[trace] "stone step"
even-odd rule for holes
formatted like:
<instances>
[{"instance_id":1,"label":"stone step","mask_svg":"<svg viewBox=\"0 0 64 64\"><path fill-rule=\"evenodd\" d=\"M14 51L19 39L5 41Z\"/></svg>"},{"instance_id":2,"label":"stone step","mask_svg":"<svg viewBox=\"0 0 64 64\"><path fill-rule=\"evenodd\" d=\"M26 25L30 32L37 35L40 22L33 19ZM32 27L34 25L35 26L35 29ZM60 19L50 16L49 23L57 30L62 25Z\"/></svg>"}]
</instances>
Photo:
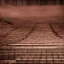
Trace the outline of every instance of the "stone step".
<instances>
[{"instance_id":1,"label":"stone step","mask_svg":"<svg viewBox=\"0 0 64 64\"><path fill-rule=\"evenodd\" d=\"M53 43L48 43L50 44L9 44L5 46L0 47L2 48L6 48L4 47L8 48L6 47L10 48L14 47L13 48L19 47L17 48L27 47L31 47L29 48L34 47L36 48L37 47L45 48L46 46L46 48L50 47L54 48L55 47L63 47L63 44L61 43L56 44L58 43L51 44Z\"/></svg>"},{"instance_id":2,"label":"stone step","mask_svg":"<svg viewBox=\"0 0 64 64\"><path fill-rule=\"evenodd\" d=\"M26 50L28 49L23 50L19 49L21 50L4 50L0 51L0 54L4 53L8 54L7 53L11 54L15 53L16 55L19 54L19 55L22 54L41 54L42 53L43 54L48 53L46 54L51 54L53 51L54 54L59 53L57 54L62 54L60 53L64 54L64 51L61 49L57 50L57 48L55 51L51 49L51 51L43 50L45 51L36 49L34 50L33 48L31 52L31 50Z\"/></svg>"},{"instance_id":3,"label":"stone step","mask_svg":"<svg viewBox=\"0 0 64 64\"><path fill-rule=\"evenodd\" d=\"M14 60L15 59L15 55L13 54L8 55L10 54L0 54L0 60Z\"/></svg>"},{"instance_id":4,"label":"stone step","mask_svg":"<svg viewBox=\"0 0 64 64\"><path fill-rule=\"evenodd\" d=\"M22 50L19 54L19 52L0 52L0 55L8 55L6 54L14 55L12 54L19 55L17 54L21 55L23 54L26 55L27 54L36 55L34 54L38 55L42 54L43 55L48 54L46 55L54 54L58 54L59 55L64 54L64 52L60 51L61 52L52 52L54 53L50 52L51 53L47 52L35 52L37 53L33 52L22 52Z\"/></svg>"},{"instance_id":5,"label":"stone step","mask_svg":"<svg viewBox=\"0 0 64 64\"><path fill-rule=\"evenodd\" d=\"M16 60L0 60L1 62L0 63L3 64L9 64L16 63Z\"/></svg>"},{"instance_id":6,"label":"stone step","mask_svg":"<svg viewBox=\"0 0 64 64\"><path fill-rule=\"evenodd\" d=\"M56 60L50 59L41 59L39 60L3 60L8 64L8 63L11 64L9 63L14 64L20 64L20 63L22 64L27 63L29 64L32 63L30 64L35 63L41 64L42 63L48 64L46 63L57 64L55 63L59 64L63 64L64 62L63 63L64 59L62 61L59 59L54 59Z\"/></svg>"},{"instance_id":7,"label":"stone step","mask_svg":"<svg viewBox=\"0 0 64 64\"><path fill-rule=\"evenodd\" d=\"M38 54L34 53L36 54L28 54L30 53L24 54L14 54L16 53L11 54L7 53L9 54L4 53L6 54L0 54L0 59L7 60L5 59L9 60L7 59L12 60L13 60L17 58L25 59L29 58L27 59L33 59L31 58L36 59L37 59L41 57L42 58L48 58L48 59L53 57L54 59L58 59L58 58L62 60L63 58L64 60L64 54L60 53L62 54L55 53L54 55L54 53L48 54L47 53L41 54L43 53Z\"/></svg>"}]
</instances>

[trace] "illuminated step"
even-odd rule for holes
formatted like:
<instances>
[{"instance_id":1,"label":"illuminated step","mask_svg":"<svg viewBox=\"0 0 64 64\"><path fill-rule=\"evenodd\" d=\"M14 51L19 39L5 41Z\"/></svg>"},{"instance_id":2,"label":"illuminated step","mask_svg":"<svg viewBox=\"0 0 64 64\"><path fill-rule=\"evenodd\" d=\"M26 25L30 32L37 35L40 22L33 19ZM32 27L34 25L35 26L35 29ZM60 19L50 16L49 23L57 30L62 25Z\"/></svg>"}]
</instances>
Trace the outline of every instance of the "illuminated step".
<instances>
[{"instance_id":1,"label":"illuminated step","mask_svg":"<svg viewBox=\"0 0 64 64\"><path fill-rule=\"evenodd\" d=\"M59 59L55 59L53 62L53 58L51 59L47 59L49 60L45 59L33 60L27 60L29 59L25 60L27 59L21 60L20 59L14 60L3 60L8 64L8 63L11 64L9 63L16 64L23 63L21 64L26 63L39 63L39 64L43 63L47 64L45 63L52 63L50 64L54 63L53 64L59 63L57 64L63 64L64 63L64 59L62 59L62 61Z\"/></svg>"},{"instance_id":2,"label":"illuminated step","mask_svg":"<svg viewBox=\"0 0 64 64\"><path fill-rule=\"evenodd\" d=\"M20 60L16 60L16 62L23 63L21 62L25 62L28 61L26 62L37 63L61 63L61 61L60 59L55 59L51 58L53 59L34 59L30 60L28 59ZM64 59L62 59L63 62L64 60ZM54 61L53 62L53 60L54 60Z\"/></svg>"},{"instance_id":3,"label":"illuminated step","mask_svg":"<svg viewBox=\"0 0 64 64\"><path fill-rule=\"evenodd\" d=\"M16 49L20 48L29 49L33 49L31 48L36 49L41 49L42 48L47 49L60 48L64 45L60 44L8 44L8 45L3 47L3 48L8 46L12 46L12 48L16 48Z\"/></svg>"},{"instance_id":4,"label":"illuminated step","mask_svg":"<svg viewBox=\"0 0 64 64\"><path fill-rule=\"evenodd\" d=\"M49 43L51 44L9 44L6 46L61 46L63 44L61 43L57 43L59 44L55 43L56 44Z\"/></svg>"}]
</instances>

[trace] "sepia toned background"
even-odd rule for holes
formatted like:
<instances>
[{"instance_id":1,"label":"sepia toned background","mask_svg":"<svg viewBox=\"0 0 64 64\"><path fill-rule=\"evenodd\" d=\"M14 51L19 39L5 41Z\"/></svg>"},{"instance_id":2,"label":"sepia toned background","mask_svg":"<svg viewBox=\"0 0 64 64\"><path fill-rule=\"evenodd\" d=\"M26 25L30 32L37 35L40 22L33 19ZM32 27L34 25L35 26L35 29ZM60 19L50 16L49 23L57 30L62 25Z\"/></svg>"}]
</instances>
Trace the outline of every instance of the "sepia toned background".
<instances>
[{"instance_id":1,"label":"sepia toned background","mask_svg":"<svg viewBox=\"0 0 64 64\"><path fill-rule=\"evenodd\" d=\"M64 0L0 0L0 64L64 64Z\"/></svg>"}]
</instances>

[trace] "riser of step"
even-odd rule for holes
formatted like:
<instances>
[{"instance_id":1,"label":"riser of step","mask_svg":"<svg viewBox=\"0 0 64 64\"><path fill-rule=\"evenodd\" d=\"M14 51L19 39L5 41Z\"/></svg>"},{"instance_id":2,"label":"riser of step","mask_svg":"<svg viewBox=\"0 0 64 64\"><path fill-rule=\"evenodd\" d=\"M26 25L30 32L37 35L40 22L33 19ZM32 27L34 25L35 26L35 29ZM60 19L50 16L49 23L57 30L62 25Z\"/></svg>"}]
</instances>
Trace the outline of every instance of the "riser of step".
<instances>
[{"instance_id":1,"label":"riser of step","mask_svg":"<svg viewBox=\"0 0 64 64\"><path fill-rule=\"evenodd\" d=\"M15 62L15 59L14 61L8 60L10 61L5 61L5 64L36 64L34 63L39 64L43 64L41 63L45 64L49 64L47 63L52 64L64 64L64 61L52 61L54 60L50 61L46 61L48 60L42 61L37 61L39 60L34 61L30 61L28 60L27 62L27 60L20 62Z\"/></svg>"},{"instance_id":2,"label":"riser of step","mask_svg":"<svg viewBox=\"0 0 64 64\"><path fill-rule=\"evenodd\" d=\"M50 55L58 56L56 55L60 56L64 55L64 53L0 53L0 56L5 56L9 55L7 56L11 55L12 57L12 55L17 56L52 56Z\"/></svg>"},{"instance_id":3,"label":"riser of step","mask_svg":"<svg viewBox=\"0 0 64 64\"><path fill-rule=\"evenodd\" d=\"M43 48L28 48L30 47L26 48L22 48L18 47L19 48L6 48L0 49L0 51L5 51L3 52L7 51L11 51L9 52L14 51L18 52L16 51L21 52L19 51L28 52L26 51L31 52L47 52L58 51L62 51L64 48L50 48L46 49L45 47Z\"/></svg>"}]
</instances>

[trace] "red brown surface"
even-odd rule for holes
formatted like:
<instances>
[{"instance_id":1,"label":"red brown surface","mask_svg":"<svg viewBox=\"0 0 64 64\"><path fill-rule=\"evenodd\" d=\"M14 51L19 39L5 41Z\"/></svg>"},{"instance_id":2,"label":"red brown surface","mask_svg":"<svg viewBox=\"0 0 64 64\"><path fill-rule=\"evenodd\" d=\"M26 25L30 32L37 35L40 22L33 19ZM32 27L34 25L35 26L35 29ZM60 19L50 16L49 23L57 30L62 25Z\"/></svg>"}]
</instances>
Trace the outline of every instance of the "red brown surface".
<instances>
[{"instance_id":1,"label":"red brown surface","mask_svg":"<svg viewBox=\"0 0 64 64\"><path fill-rule=\"evenodd\" d=\"M64 16L64 11L63 13L64 9L62 5L50 5L46 6L48 5L42 6L19 6L5 5L1 5L0 8L0 17L4 17L5 19L12 20L16 22L16 21L19 22L19 20L25 20L21 22L29 21L32 22L30 21L35 22L64 22L62 21Z\"/></svg>"},{"instance_id":2,"label":"red brown surface","mask_svg":"<svg viewBox=\"0 0 64 64\"><path fill-rule=\"evenodd\" d=\"M64 52L62 47L60 46L63 46L64 42L64 39L62 35L64 35L64 33L61 31L64 31L63 28L64 28L63 24L64 26L64 20L62 19L63 15L63 7L61 6L41 6L43 7L36 6L31 8L30 6L26 7L17 7L7 6L3 6L1 7L0 5L0 10L1 8L0 12L1 18L7 19L8 20L13 23L12 25L7 23L8 22L4 22L5 20L2 22L0 22L0 52L4 52L2 53L0 53L0 59L9 59L7 60L0 60L0 62L1 64L5 63L4 64L8 63L11 64L9 63L13 64L26 63L36 63L36 62L41 64L42 63L51 63L49 64L55 63L53 64L57 63L61 64L64 63ZM5 45L11 45L9 44L14 44L14 46L11 46L9 47ZM37 45L34 47L29 45ZM36 46L38 45L46 45L44 46ZM23 46L20 46L21 45L23 45ZM26 45L28 46L24 46L25 45ZM32 12L33 10L33 14ZM19 45L18 47L17 45ZM16 46L15 45L16 43ZM5 46L2 46L3 45ZM13 60L10 60L11 59Z\"/></svg>"}]
</instances>

